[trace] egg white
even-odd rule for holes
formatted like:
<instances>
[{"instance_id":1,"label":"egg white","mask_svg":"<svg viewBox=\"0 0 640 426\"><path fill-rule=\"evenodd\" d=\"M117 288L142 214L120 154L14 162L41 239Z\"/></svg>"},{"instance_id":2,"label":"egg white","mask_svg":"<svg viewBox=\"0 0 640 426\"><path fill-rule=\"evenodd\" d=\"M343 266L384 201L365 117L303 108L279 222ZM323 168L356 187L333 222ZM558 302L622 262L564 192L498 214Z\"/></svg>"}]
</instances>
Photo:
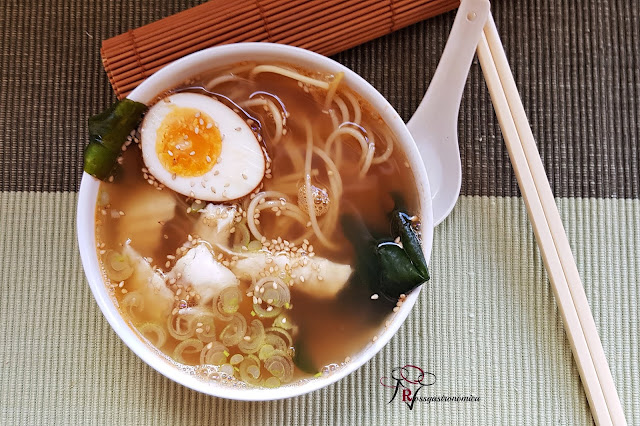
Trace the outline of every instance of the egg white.
<instances>
[{"instance_id":1,"label":"egg white","mask_svg":"<svg viewBox=\"0 0 640 426\"><path fill-rule=\"evenodd\" d=\"M193 93L176 93L162 99L152 106L146 114L141 127L141 146L144 163L150 174L167 187L181 194L197 199L209 201L223 201L235 199L245 196L255 189L263 179L265 171L265 157L261 146L253 132L244 119L227 106L209 96ZM165 118L175 107L196 109L207 115L213 120L221 135L221 150L217 162L211 170L199 176L178 176L164 168L156 151L157 133Z\"/></svg>"}]
</instances>

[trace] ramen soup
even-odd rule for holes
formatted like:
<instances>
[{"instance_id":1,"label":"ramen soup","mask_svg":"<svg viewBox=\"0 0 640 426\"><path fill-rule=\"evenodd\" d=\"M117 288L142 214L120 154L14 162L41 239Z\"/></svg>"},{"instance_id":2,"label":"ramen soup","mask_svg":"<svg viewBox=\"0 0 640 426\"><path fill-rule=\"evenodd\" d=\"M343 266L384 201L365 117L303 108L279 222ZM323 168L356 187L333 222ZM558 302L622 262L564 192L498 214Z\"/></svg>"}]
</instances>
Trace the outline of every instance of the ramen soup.
<instances>
[{"instance_id":1,"label":"ramen soup","mask_svg":"<svg viewBox=\"0 0 640 426\"><path fill-rule=\"evenodd\" d=\"M408 162L386 124L375 110L342 81L343 76L317 72L277 63L243 63L209 72L159 96L150 106L124 100L90 121L92 140L85 154L85 170L103 179L97 200L96 229L99 259L105 280L124 319L145 340L173 362L205 379L236 386L276 387L330 374L375 340L411 290L429 278L419 242L418 193ZM113 144L117 134L122 136L114 150Z\"/></svg>"}]
</instances>

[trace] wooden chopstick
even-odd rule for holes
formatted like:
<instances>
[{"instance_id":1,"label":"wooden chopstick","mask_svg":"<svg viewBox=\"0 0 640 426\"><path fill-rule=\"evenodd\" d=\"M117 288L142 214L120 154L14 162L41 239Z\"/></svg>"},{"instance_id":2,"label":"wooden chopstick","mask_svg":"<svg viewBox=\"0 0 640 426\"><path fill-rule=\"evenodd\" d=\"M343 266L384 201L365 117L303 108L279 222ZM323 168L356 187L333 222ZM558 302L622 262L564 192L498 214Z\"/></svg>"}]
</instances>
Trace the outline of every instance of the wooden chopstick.
<instances>
[{"instance_id":1,"label":"wooden chopstick","mask_svg":"<svg viewBox=\"0 0 640 426\"><path fill-rule=\"evenodd\" d=\"M554 293L580 374L595 422L599 425L627 425L622 408L577 268L529 123L491 13L478 46L478 55L515 172Z\"/></svg>"}]
</instances>

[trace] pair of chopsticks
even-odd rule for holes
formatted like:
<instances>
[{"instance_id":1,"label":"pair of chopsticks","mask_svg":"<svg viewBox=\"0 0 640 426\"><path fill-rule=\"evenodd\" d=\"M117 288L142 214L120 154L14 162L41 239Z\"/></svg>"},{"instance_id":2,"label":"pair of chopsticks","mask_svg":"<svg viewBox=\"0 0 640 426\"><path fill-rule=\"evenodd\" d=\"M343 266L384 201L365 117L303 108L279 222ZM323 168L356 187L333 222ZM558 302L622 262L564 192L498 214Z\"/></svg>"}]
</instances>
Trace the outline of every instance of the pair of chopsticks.
<instances>
[{"instance_id":1,"label":"pair of chopsticks","mask_svg":"<svg viewBox=\"0 0 640 426\"><path fill-rule=\"evenodd\" d=\"M597 425L625 425L626 421L622 408L576 265L529 123L491 13L478 46L477 52L514 169L554 293L565 328L590 406L593 417Z\"/></svg>"}]
</instances>

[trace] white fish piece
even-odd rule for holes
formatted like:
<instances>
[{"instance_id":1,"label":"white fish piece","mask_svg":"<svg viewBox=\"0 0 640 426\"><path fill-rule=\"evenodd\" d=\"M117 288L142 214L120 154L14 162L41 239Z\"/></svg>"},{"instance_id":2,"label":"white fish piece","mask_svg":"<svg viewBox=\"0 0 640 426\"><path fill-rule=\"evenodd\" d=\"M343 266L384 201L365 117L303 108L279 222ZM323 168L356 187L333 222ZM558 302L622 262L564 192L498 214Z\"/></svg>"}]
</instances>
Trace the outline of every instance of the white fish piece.
<instances>
[{"instance_id":1,"label":"white fish piece","mask_svg":"<svg viewBox=\"0 0 640 426\"><path fill-rule=\"evenodd\" d=\"M207 304L216 298L222 289L231 286L236 286L240 284L233 272L214 259L212 254L205 244L199 244L191 249L182 257L178 260L173 268L167 275L168 279L176 278L177 283L182 284L185 288L190 285L200 296L199 304Z\"/></svg>"},{"instance_id":2,"label":"white fish piece","mask_svg":"<svg viewBox=\"0 0 640 426\"><path fill-rule=\"evenodd\" d=\"M194 227L194 234L200 238L208 242L213 246L219 245L224 247L228 247L232 229L234 225L234 221L236 213L236 207L225 205L209 203L206 207L200 210L200 216Z\"/></svg>"},{"instance_id":3,"label":"white fish piece","mask_svg":"<svg viewBox=\"0 0 640 426\"><path fill-rule=\"evenodd\" d=\"M264 271L268 272L270 267L277 265L281 274L290 267L290 276L295 280L294 288L317 298L324 299L333 298L346 284L353 271L352 266L334 262L324 258L316 257L294 258L284 254L272 255L265 252L245 253L246 258L240 259L230 268L238 276L247 276L258 277L260 273Z\"/></svg>"},{"instance_id":4,"label":"white fish piece","mask_svg":"<svg viewBox=\"0 0 640 426\"><path fill-rule=\"evenodd\" d=\"M127 288L131 291L136 291L142 294L145 299L146 306L153 306L158 320L164 320L173 307L174 297L174 293L166 286L164 278L158 271L154 270L147 260L143 257L127 242L123 249L123 254L127 256L134 270L132 277L128 281Z\"/></svg>"}]
</instances>

